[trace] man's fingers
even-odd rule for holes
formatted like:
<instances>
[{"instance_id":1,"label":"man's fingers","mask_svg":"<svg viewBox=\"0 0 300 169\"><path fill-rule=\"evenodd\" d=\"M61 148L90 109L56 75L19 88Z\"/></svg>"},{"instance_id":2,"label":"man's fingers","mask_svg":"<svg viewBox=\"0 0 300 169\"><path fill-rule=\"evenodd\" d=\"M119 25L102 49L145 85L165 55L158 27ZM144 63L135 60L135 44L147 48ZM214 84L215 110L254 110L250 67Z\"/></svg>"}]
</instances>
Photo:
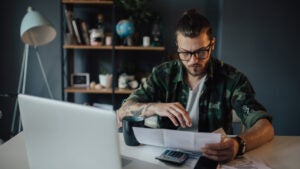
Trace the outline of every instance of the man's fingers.
<instances>
[{"instance_id":1,"label":"man's fingers","mask_svg":"<svg viewBox=\"0 0 300 169\"><path fill-rule=\"evenodd\" d=\"M161 115L159 116L164 116L169 118L175 126L178 126L179 124L183 127L189 126L189 128L192 124L190 117L188 113L183 107L180 103L176 102L177 103L164 103L156 104L155 108L156 114Z\"/></svg>"},{"instance_id":2,"label":"man's fingers","mask_svg":"<svg viewBox=\"0 0 300 169\"><path fill-rule=\"evenodd\" d=\"M213 156L227 156L231 154L230 151L224 150L219 150L205 149L201 149L201 153L202 152L208 155Z\"/></svg>"},{"instance_id":3,"label":"man's fingers","mask_svg":"<svg viewBox=\"0 0 300 169\"><path fill-rule=\"evenodd\" d=\"M209 155L205 153L201 154L206 157L215 161L228 161L228 160L226 156L221 156Z\"/></svg>"},{"instance_id":4,"label":"man's fingers","mask_svg":"<svg viewBox=\"0 0 300 169\"><path fill-rule=\"evenodd\" d=\"M226 141L224 142L218 143L206 144L205 147L201 148L201 150L200 150L203 154L205 156L208 158L218 161L226 161L231 160L234 158L234 154L233 147L231 143L232 142Z\"/></svg>"},{"instance_id":5,"label":"man's fingers","mask_svg":"<svg viewBox=\"0 0 300 169\"><path fill-rule=\"evenodd\" d=\"M229 143L231 142L222 142L220 143L214 143L206 144L204 148L206 149L221 150L225 150L230 148L233 146Z\"/></svg>"},{"instance_id":6,"label":"man's fingers","mask_svg":"<svg viewBox=\"0 0 300 169\"><path fill-rule=\"evenodd\" d=\"M172 109L169 111L172 115L173 113L173 117L174 115L178 121L179 122L181 126L185 128L186 126L184 119L182 114L173 109Z\"/></svg>"},{"instance_id":7,"label":"man's fingers","mask_svg":"<svg viewBox=\"0 0 300 169\"><path fill-rule=\"evenodd\" d=\"M167 116L172 122L175 126L178 126L178 123L176 119L173 114L169 113L168 112Z\"/></svg>"},{"instance_id":8,"label":"man's fingers","mask_svg":"<svg viewBox=\"0 0 300 169\"><path fill-rule=\"evenodd\" d=\"M192 127L191 126L192 124L191 119L187 111L183 108L181 104L177 103L176 102L172 108L176 111L180 113L183 118L185 125L186 126Z\"/></svg>"}]
</instances>

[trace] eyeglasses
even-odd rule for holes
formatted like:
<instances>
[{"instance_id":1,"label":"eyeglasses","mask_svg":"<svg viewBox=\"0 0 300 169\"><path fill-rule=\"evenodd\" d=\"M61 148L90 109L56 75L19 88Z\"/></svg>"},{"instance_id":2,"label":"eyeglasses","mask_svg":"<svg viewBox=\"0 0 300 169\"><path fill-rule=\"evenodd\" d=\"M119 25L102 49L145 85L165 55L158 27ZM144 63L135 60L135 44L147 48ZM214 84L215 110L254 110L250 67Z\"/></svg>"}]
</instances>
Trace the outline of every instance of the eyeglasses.
<instances>
[{"instance_id":1,"label":"eyeglasses","mask_svg":"<svg viewBox=\"0 0 300 169\"><path fill-rule=\"evenodd\" d=\"M180 60L185 61L186 61L190 60L192 56L195 56L197 59L202 60L207 58L208 56L209 58L209 52L211 48L211 43L206 47L205 48L207 49L203 49L203 48L193 51L189 51L177 52L178 56L179 56Z\"/></svg>"}]
</instances>

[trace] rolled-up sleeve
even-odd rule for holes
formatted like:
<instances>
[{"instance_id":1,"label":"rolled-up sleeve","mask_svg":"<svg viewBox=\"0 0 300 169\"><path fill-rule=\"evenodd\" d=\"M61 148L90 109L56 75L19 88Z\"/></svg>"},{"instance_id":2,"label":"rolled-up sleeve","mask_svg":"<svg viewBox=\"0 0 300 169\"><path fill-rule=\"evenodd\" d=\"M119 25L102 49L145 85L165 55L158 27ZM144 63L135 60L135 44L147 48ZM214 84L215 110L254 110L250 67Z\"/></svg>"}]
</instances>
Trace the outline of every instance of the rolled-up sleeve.
<instances>
[{"instance_id":1,"label":"rolled-up sleeve","mask_svg":"<svg viewBox=\"0 0 300 169\"><path fill-rule=\"evenodd\" d=\"M260 119L266 118L267 119L268 119L271 123L272 119L271 115L267 113L266 109L255 99L255 93L250 83L247 78L243 75L241 73L241 75L237 80L237 82L233 89L232 100L231 98L231 103L234 109L246 128L250 128L251 127Z\"/></svg>"}]
</instances>

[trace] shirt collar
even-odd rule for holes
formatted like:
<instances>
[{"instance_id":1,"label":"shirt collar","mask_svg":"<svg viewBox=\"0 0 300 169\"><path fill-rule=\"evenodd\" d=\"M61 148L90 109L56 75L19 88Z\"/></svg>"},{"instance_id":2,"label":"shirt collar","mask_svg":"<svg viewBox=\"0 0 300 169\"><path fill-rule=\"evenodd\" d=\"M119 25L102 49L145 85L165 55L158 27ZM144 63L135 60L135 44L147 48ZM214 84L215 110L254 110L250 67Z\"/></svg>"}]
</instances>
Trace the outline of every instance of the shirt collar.
<instances>
[{"instance_id":1,"label":"shirt collar","mask_svg":"<svg viewBox=\"0 0 300 169\"><path fill-rule=\"evenodd\" d=\"M184 68L184 67L182 63L178 58L176 61L176 63L178 66L178 70L179 74L178 72L173 80L174 83L183 82L184 80L183 76L185 71Z\"/></svg>"}]
</instances>

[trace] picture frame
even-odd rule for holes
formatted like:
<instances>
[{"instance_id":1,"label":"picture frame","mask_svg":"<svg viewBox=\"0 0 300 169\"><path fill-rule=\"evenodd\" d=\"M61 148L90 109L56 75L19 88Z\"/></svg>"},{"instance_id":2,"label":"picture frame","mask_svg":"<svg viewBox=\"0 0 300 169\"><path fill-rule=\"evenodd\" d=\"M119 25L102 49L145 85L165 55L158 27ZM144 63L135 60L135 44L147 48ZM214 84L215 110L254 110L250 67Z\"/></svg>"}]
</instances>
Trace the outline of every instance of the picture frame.
<instances>
[{"instance_id":1,"label":"picture frame","mask_svg":"<svg viewBox=\"0 0 300 169\"><path fill-rule=\"evenodd\" d=\"M71 86L74 87L89 87L90 81L90 77L89 73L75 73L71 74Z\"/></svg>"}]
</instances>

